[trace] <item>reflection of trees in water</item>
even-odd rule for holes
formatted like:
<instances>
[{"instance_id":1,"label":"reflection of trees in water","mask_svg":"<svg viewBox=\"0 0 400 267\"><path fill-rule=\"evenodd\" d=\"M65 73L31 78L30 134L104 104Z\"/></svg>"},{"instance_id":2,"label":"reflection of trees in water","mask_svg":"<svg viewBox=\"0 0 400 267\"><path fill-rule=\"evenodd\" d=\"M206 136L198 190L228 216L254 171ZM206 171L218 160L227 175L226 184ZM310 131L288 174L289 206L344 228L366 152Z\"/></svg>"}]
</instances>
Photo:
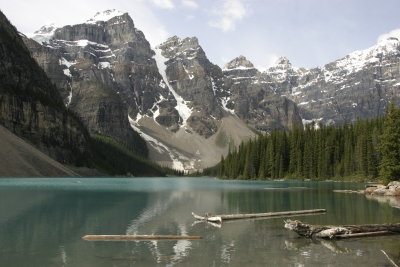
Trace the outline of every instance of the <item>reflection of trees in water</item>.
<instances>
[{"instance_id":1,"label":"reflection of trees in water","mask_svg":"<svg viewBox=\"0 0 400 267\"><path fill-rule=\"evenodd\" d=\"M318 266L322 264L345 263L336 259L340 252L343 259L363 262L382 263L378 260L371 259L380 254L379 249L384 249L397 261L400 255L393 255L399 248L397 240L391 238L340 242L322 241L318 243L305 238L293 238L293 234L283 228L283 218L275 218L252 220L240 220L223 223L220 229L203 222L194 223L191 211L201 214L208 212L215 214L244 213L319 208L328 208L328 214L296 218L314 224L340 224L375 223L399 219L399 211L388 207L382 209L382 205L374 201L366 201L362 195L335 195L329 190L338 189L343 185L326 187L321 184L319 190L265 190L207 191L163 191L148 193L132 192L126 193L92 192L60 192L52 195L45 201L38 201L34 206L22 203L30 198L29 194L21 197L20 212L6 223L0 222L1 247L10 246L10 250L22 252L26 255L25 259L18 259L15 254L10 260L0 259L1 266L22 266L29 260L32 266L127 266L170 266L174 265L181 266L199 265L206 266L263 266L268 265L284 266L301 263L307 266ZM117 242L88 242L80 240L81 236L87 234L159 234L198 235L203 236L204 240L151 241ZM41 255L29 252L36 252L39 246Z\"/></svg>"},{"instance_id":2,"label":"reflection of trees in water","mask_svg":"<svg viewBox=\"0 0 400 267\"><path fill-rule=\"evenodd\" d=\"M300 238L296 238L285 240L285 249L289 250L293 250L297 251L307 249L312 246L322 246L326 248L335 253L347 253L351 252L351 250L345 247L343 247L339 246L335 240L313 239L301 237Z\"/></svg>"},{"instance_id":3,"label":"reflection of trees in water","mask_svg":"<svg viewBox=\"0 0 400 267\"><path fill-rule=\"evenodd\" d=\"M336 186L323 187L318 190L312 188L309 190L263 190L233 191L223 192L221 197L223 202L228 204L230 213L251 213L280 211L310 209L325 208L328 212L323 215L318 215L305 217L306 222L314 224L364 224L375 223L396 222L395 219L400 215L400 211L383 207L377 203L373 203L366 201L363 195L353 194L337 195L332 192L332 189L343 188L343 183L331 183Z\"/></svg>"},{"instance_id":4,"label":"reflection of trees in water","mask_svg":"<svg viewBox=\"0 0 400 267\"><path fill-rule=\"evenodd\" d=\"M400 209L400 196L386 196L374 195L366 194L365 196L367 199L379 201L377 202L382 203L386 203L395 208Z\"/></svg>"}]
</instances>

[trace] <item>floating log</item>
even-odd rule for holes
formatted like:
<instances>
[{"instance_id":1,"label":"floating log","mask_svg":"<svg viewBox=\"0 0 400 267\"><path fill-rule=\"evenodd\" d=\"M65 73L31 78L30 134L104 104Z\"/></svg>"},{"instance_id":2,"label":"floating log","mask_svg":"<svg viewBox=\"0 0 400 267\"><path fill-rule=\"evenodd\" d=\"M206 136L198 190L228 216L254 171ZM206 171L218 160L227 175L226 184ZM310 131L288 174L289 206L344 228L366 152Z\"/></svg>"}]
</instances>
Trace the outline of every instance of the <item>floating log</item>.
<instances>
[{"instance_id":1,"label":"floating log","mask_svg":"<svg viewBox=\"0 0 400 267\"><path fill-rule=\"evenodd\" d=\"M289 229L294 231L301 236L309 237L311 238L315 237L322 238L345 238L360 237L373 236L393 234L400 234L400 223L394 224L381 224L359 225L332 226L310 225L297 220L285 220L285 228Z\"/></svg>"},{"instance_id":2,"label":"floating log","mask_svg":"<svg viewBox=\"0 0 400 267\"><path fill-rule=\"evenodd\" d=\"M376 236L391 235L395 234L395 232L387 231L378 231L374 232L367 232L359 233L349 234L337 235L334 237L340 239L347 238L364 237Z\"/></svg>"},{"instance_id":3,"label":"floating log","mask_svg":"<svg viewBox=\"0 0 400 267\"><path fill-rule=\"evenodd\" d=\"M224 220L244 219L253 218L269 217L284 216L292 216L308 214L322 213L326 213L326 209L314 209L312 210L303 210L293 211L273 212L265 213L243 214L221 215L211 215L207 213L205 216L200 216L192 212L192 214L196 219L214 222L220 222L220 223Z\"/></svg>"},{"instance_id":4,"label":"floating log","mask_svg":"<svg viewBox=\"0 0 400 267\"><path fill-rule=\"evenodd\" d=\"M163 235L86 235L81 238L88 241L117 241L138 240L171 240L190 239L202 239L202 237L200 236L185 236Z\"/></svg>"},{"instance_id":5,"label":"floating log","mask_svg":"<svg viewBox=\"0 0 400 267\"><path fill-rule=\"evenodd\" d=\"M386 257L389 261L394 267L399 267L388 255L384 250L381 250L381 251Z\"/></svg>"}]
</instances>

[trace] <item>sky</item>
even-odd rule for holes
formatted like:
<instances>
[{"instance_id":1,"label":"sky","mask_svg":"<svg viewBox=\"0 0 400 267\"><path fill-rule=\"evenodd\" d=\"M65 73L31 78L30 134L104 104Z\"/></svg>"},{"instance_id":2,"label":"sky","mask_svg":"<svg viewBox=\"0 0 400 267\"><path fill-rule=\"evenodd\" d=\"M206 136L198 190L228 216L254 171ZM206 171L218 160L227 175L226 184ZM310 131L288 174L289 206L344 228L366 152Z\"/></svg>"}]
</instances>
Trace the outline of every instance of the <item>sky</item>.
<instances>
[{"instance_id":1,"label":"sky","mask_svg":"<svg viewBox=\"0 0 400 267\"><path fill-rule=\"evenodd\" d=\"M294 66L308 68L321 66L340 58L351 52L367 48L375 44L380 36L396 29L400 29L400 0L229 0L70 0L66 1L42 0L0 0L0 8L21 33L29 34L47 24L54 23L60 26L81 23L94 16L96 12L111 9L116 9L130 14L137 28L143 31L153 47L161 43L171 36L176 35L181 38L196 36L211 62L223 67L227 62L240 55L246 56L259 70L264 70L273 65L280 56L286 56Z\"/></svg>"}]
</instances>

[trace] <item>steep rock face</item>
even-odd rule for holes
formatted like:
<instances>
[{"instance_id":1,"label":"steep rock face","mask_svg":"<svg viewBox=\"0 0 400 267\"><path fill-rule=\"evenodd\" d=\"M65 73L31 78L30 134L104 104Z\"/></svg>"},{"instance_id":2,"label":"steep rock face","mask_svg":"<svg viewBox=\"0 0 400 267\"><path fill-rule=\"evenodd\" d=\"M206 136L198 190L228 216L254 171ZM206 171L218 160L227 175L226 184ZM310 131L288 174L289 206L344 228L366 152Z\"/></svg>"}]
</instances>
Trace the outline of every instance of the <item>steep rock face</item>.
<instances>
[{"instance_id":1,"label":"steep rock face","mask_svg":"<svg viewBox=\"0 0 400 267\"><path fill-rule=\"evenodd\" d=\"M343 58L328 64L321 68L316 68L308 70L294 68L288 63L284 69L278 61L277 66L269 69L263 75L264 79L268 81L277 94L287 96L297 103L301 114L305 122L316 120L326 123L342 123L346 121L354 121L358 118L372 118L383 114L391 98L398 100L400 96L400 44L399 37L390 37L380 40L377 45L362 51L356 51Z\"/></svg>"},{"instance_id":2,"label":"steep rock face","mask_svg":"<svg viewBox=\"0 0 400 267\"><path fill-rule=\"evenodd\" d=\"M128 119L128 114L133 118L144 115L153 116L156 111L155 104L163 105L163 100L173 102L168 90L160 86L162 79L158 71L153 52L143 33L135 28L132 20L127 13L123 13L113 10L98 13L91 19L82 24L57 28L45 27L40 31L36 32L33 38L43 42L41 48L31 40L26 40L27 44L38 62L52 79L63 96L65 104L79 115L92 133L99 133L114 137L128 143L139 143L136 147L138 153L146 154L144 143L138 141L138 135L131 129ZM173 126L177 119L173 120L163 123ZM171 109L172 118L176 117L176 112ZM61 67L63 73L59 72Z\"/></svg>"},{"instance_id":3,"label":"steep rock face","mask_svg":"<svg viewBox=\"0 0 400 267\"><path fill-rule=\"evenodd\" d=\"M228 96L221 99L225 109L235 114L245 121L249 125L254 128L261 131L270 131L274 129L289 129L296 125L301 125L302 121L297 108L296 104L287 98L276 95L265 78L262 75L243 55L226 64L223 71L226 78L226 87Z\"/></svg>"},{"instance_id":4,"label":"steep rock face","mask_svg":"<svg viewBox=\"0 0 400 267\"><path fill-rule=\"evenodd\" d=\"M165 72L168 85L179 102L184 104L177 108L180 115L183 120L183 124L187 123L195 132L207 138L216 133L218 128L216 121L222 118L223 112L217 98L221 94L223 85L223 75L221 69L209 61L199 43L196 37L181 39L175 36L169 39L157 47L156 51L162 64L165 64Z\"/></svg>"},{"instance_id":5,"label":"steep rock face","mask_svg":"<svg viewBox=\"0 0 400 267\"><path fill-rule=\"evenodd\" d=\"M26 43L36 59L57 86L63 97L65 105L76 112L92 133L100 133L126 141L131 138L132 128L146 139L152 158L163 164L170 159L174 168L202 168L216 163L220 156L228 151L229 146L236 145L255 134L249 129L245 129L242 119L251 127L261 130L269 130L275 128L288 128L295 124L296 109L292 102L275 96L267 91L264 84L255 85L248 83L237 84L234 75L243 75L241 67L246 68L248 77L261 74L244 58L240 58L232 64L230 75L225 75L221 68L211 63L195 37L182 39L175 36L160 45L153 51L142 33L134 27L132 19L125 13L109 10L96 15L85 23L58 28L54 26L43 27L31 37L42 44L25 38ZM240 131L233 133L228 130L234 125L240 125Z\"/></svg>"},{"instance_id":6,"label":"steep rock face","mask_svg":"<svg viewBox=\"0 0 400 267\"><path fill-rule=\"evenodd\" d=\"M1 60L0 67L0 123L14 133L23 138L28 140L36 146L54 158L61 162L74 163L79 163L81 157L87 150L88 135L80 121L65 109L61 97L44 72L30 55L29 51L24 44L16 29L12 26L4 15L0 11L0 56Z\"/></svg>"}]
</instances>

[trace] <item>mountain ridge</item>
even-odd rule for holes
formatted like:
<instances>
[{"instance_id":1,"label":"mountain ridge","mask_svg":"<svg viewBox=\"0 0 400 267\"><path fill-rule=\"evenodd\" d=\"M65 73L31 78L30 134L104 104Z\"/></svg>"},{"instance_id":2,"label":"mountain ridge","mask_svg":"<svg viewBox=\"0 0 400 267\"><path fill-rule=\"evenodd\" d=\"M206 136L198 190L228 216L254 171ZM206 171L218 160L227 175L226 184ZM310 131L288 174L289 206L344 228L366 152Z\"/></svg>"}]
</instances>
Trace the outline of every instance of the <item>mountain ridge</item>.
<instances>
[{"instance_id":1,"label":"mountain ridge","mask_svg":"<svg viewBox=\"0 0 400 267\"><path fill-rule=\"evenodd\" d=\"M104 132L121 140L129 139L128 135L121 136L121 129L126 132L135 131L146 139L150 157L160 163L185 169L195 170L210 166L219 160L219 155L225 155L232 145L237 145L242 141L255 136L254 130L268 132L274 129L289 129L295 126L317 121L327 124L354 121L358 117L372 117L383 113L389 98L400 95L389 85L376 85L375 78L382 79L387 76L394 75L396 83L400 81L398 74L391 74L399 68L398 47L394 39L388 41L393 43L392 53L383 54L382 60L396 65L391 70L377 64L380 53L373 54L371 62L360 66L355 59L364 56L356 53L317 68L309 69L293 67L287 58L281 57L276 65L262 72L242 55L227 63L223 69L210 62L196 37L180 38L176 36L169 37L164 43L152 48L141 31L136 28L129 14L112 10L95 15L106 20L90 19L85 23L58 28L46 26L35 38L51 50L68 52L59 56L58 61L54 59L45 62L43 53L37 53L35 58L58 85L65 103L79 114L92 132ZM109 103L109 97L104 97L91 103L91 110L85 110L86 102L100 91L105 92L105 96L113 95L116 103ZM245 124L245 128L236 136L232 129L224 129L224 121L235 122L231 125ZM216 138L226 134L226 140L233 138L235 142L222 142L223 146L218 148ZM198 140L185 144L177 142L177 138ZM112 123L117 121L120 129L113 131ZM55 76L57 63L63 69ZM92 84L92 91L87 91L87 83ZM102 121L98 119L98 112L103 112ZM202 151L201 146L208 147L207 151ZM96 106L103 102L104 108ZM31 44L30 48L34 53L35 49Z\"/></svg>"}]
</instances>

